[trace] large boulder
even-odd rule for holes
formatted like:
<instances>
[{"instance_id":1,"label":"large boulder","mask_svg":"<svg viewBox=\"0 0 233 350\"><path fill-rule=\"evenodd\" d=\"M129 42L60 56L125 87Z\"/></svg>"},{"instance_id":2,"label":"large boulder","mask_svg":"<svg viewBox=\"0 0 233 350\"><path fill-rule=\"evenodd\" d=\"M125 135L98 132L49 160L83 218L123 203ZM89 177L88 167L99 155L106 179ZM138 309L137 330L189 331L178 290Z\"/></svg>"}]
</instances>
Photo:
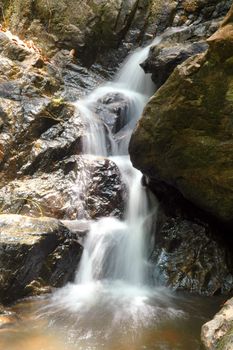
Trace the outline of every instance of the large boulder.
<instances>
[{"instance_id":1,"label":"large boulder","mask_svg":"<svg viewBox=\"0 0 233 350\"><path fill-rule=\"evenodd\" d=\"M227 301L219 312L215 316L212 320L203 325L202 330L201 337L203 345L206 350L231 350L233 347L233 297Z\"/></svg>"},{"instance_id":2,"label":"large boulder","mask_svg":"<svg viewBox=\"0 0 233 350\"><path fill-rule=\"evenodd\" d=\"M0 299L2 303L10 303L21 297L38 294L49 291L51 287L61 287L69 281L73 280L77 266L81 256L82 248L78 242L78 237L72 233L56 219L43 217L39 218L34 218L18 215L0 215L0 270L1 282Z\"/></svg>"},{"instance_id":3,"label":"large boulder","mask_svg":"<svg viewBox=\"0 0 233 350\"><path fill-rule=\"evenodd\" d=\"M183 64L177 68L167 81L157 92L147 105L130 142L130 153L133 164L150 178L172 186L182 193L184 197L215 217L229 225L233 225L233 184L232 180L233 144L232 138L233 128L232 120L233 102L232 96L233 76L232 64L233 52L233 28L232 24L233 12L233 6L227 19L218 32L208 40L210 47L207 54L201 54L189 59Z\"/></svg>"}]
</instances>

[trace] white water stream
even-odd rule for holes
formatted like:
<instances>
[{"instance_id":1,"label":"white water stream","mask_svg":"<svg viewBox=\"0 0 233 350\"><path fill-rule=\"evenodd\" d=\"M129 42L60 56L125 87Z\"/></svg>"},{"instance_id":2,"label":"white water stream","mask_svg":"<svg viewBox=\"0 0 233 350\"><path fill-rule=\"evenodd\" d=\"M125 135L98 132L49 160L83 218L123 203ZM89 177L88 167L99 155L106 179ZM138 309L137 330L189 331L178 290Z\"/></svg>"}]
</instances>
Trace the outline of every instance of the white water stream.
<instances>
[{"instance_id":1,"label":"white water stream","mask_svg":"<svg viewBox=\"0 0 233 350\"><path fill-rule=\"evenodd\" d=\"M148 259L148 248L151 238L151 234L155 229L156 201L141 184L141 173L132 167L128 154L128 145L131 133L144 108L146 103L155 90L150 75L145 75L140 65L147 57L151 45L159 42L166 36L174 31L170 30L158 38L150 45L133 53L125 63L114 81L96 89L91 94L81 101L76 101L76 107L81 115L86 128L86 136L83 142L83 153L108 157L117 164L128 192L128 200L123 221L112 217L103 218L93 223L84 244L84 251L75 281L54 294L51 307L64 318L64 310L75 317L75 342L79 343L79 348L89 349L104 347L106 340L119 333L124 332L128 333L130 328L134 332L138 332L138 327L146 327L161 320L177 317L183 314L172 305L169 292L164 288L150 286ZM108 93L119 93L125 96L129 102L128 115L128 122L119 135L113 135L98 115L93 112L93 104ZM96 346L95 339L100 339Z\"/></svg>"}]
</instances>

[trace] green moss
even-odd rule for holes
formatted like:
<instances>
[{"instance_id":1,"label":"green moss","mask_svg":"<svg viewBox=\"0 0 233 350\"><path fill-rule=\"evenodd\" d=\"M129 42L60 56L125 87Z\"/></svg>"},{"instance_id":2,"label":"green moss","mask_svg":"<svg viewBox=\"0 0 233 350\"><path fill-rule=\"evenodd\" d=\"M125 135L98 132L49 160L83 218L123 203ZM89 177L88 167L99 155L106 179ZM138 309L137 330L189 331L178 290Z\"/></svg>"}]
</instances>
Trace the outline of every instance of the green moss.
<instances>
[{"instance_id":1,"label":"green moss","mask_svg":"<svg viewBox=\"0 0 233 350\"><path fill-rule=\"evenodd\" d=\"M233 343L233 324L232 326L228 331L221 339L218 343L216 349L217 350L230 350Z\"/></svg>"}]
</instances>

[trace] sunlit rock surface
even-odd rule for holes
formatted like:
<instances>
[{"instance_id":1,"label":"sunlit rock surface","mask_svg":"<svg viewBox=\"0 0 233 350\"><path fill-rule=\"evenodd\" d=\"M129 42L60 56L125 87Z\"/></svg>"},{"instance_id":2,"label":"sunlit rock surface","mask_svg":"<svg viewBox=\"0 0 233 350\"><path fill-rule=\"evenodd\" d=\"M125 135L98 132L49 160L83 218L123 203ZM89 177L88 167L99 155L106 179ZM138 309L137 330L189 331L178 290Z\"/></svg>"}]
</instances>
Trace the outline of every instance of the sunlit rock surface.
<instances>
[{"instance_id":1,"label":"sunlit rock surface","mask_svg":"<svg viewBox=\"0 0 233 350\"><path fill-rule=\"evenodd\" d=\"M222 308L219 313L217 313L213 319L207 323L202 327L202 335L201 333L202 342L206 350L231 350L233 347L233 299L229 299Z\"/></svg>"},{"instance_id":2,"label":"sunlit rock surface","mask_svg":"<svg viewBox=\"0 0 233 350\"><path fill-rule=\"evenodd\" d=\"M43 217L39 218L34 218L18 215L0 215L0 267L1 281L0 300L5 303L9 303L21 297L49 292L52 287L60 287L74 278L74 274L82 253L82 248L78 242L78 236L71 233L68 229L55 219Z\"/></svg>"}]
</instances>

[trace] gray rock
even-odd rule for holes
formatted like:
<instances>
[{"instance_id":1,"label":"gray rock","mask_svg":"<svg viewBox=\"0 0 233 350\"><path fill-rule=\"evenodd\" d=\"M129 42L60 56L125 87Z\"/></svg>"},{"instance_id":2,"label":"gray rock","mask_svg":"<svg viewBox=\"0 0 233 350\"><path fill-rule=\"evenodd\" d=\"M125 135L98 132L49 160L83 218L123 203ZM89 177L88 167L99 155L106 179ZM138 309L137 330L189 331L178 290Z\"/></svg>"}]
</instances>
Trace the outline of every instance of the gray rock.
<instances>
[{"instance_id":1,"label":"gray rock","mask_svg":"<svg viewBox=\"0 0 233 350\"><path fill-rule=\"evenodd\" d=\"M82 247L77 241L77 236L71 234L71 232L56 219L43 217L39 218L34 218L18 215L0 215L0 270L1 282L0 299L2 303L10 303L24 296L39 294L50 291L50 287L61 287L69 281L73 280L76 269L82 253Z\"/></svg>"}]
</instances>

